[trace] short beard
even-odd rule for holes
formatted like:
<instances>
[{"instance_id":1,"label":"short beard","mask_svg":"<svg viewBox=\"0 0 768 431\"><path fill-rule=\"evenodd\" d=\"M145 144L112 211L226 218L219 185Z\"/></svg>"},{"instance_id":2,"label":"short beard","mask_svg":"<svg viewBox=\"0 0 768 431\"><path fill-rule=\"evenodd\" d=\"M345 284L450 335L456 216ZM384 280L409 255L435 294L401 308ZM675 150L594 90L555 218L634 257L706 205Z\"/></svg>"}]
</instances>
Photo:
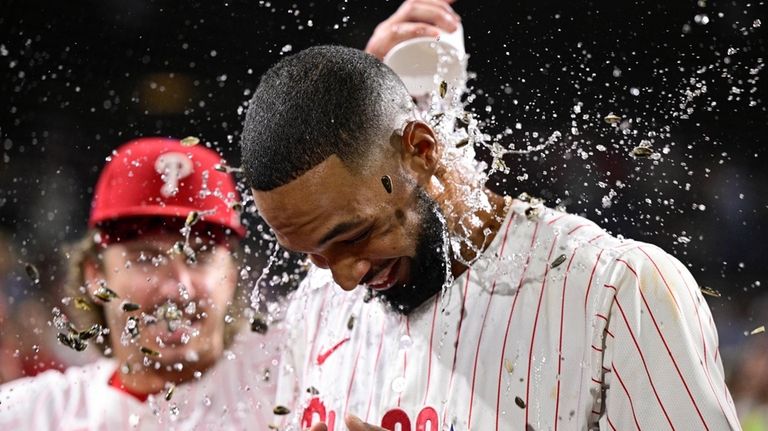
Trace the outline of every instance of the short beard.
<instances>
[{"instance_id":1,"label":"short beard","mask_svg":"<svg viewBox=\"0 0 768 431\"><path fill-rule=\"evenodd\" d=\"M410 280L404 284L396 285L385 291L379 292L369 289L369 297L379 297L395 311L406 316L440 291L450 278L448 255L449 245L444 218L436 201L430 197L422 187L416 186L416 193L419 222L422 228L418 238L415 257L411 258L410 273Z\"/></svg>"}]
</instances>

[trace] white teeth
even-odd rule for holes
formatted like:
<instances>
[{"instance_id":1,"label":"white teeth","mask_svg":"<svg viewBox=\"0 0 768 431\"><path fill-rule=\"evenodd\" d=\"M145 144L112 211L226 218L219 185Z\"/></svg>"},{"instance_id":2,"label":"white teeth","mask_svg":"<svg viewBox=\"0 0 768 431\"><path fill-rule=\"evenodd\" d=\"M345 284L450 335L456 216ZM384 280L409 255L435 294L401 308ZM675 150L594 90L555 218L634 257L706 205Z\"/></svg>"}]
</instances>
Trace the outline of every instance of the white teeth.
<instances>
[{"instance_id":1,"label":"white teeth","mask_svg":"<svg viewBox=\"0 0 768 431\"><path fill-rule=\"evenodd\" d=\"M366 284L370 286L373 285L381 284L387 281L390 272L396 260L394 260L386 267L376 275L377 276Z\"/></svg>"}]
</instances>

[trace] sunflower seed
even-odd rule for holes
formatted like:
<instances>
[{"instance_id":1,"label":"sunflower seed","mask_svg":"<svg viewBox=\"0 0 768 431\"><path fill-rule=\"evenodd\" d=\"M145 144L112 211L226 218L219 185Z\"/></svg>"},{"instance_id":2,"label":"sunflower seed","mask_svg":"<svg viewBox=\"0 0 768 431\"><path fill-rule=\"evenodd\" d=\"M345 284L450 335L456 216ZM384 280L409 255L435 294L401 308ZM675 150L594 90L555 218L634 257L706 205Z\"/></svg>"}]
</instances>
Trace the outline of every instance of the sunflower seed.
<instances>
[{"instance_id":1,"label":"sunflower seed","mask_svg":"<svg viewBox=\"0 0 768 431\"><path fill-rule=\"evenodd\" d=\"M515 397L515 401L516 405L522 409L525 409L526 405L526 404L522 398L518 396L519 397Z\"/></svg>"},{"instance_id":2,"label":"sunflower seed","mask_svg":"<svg viewBox=\"0 0 768 431\"><path fill-rule=\"evenodd\" d=\"M170 303L163 306L162 311L162 317L166 320L178 320L182 318L183 314L181 310L173 303Z\"/></svg>"},{"instance_id":3,"label":"sunflower seed","mask_svg":"<svg viewBox=\"0 0 768 431\"><path fill-rule=\"evenodd\" d=\"M278 426L273 424L269 424L268 427L269 430L279 431L279 427Z\"/></svg>"},{"instance_id":4,"label":"sunflower seed","mask_svg":"<svg viewBox=\"0 0 768 431\"><path fill-rule=\"evenodd\" d=\"M347 322L347 326L348 330L352 330L354 328L355 320L355 316L351 314Z\"/></svg>"},{"instance_id":5,"label":"sunflower seed","mask_svg":"<svg viewBox=\"0 0 768 431\"><path fill-rule=\"evenodd\" d=\"M221 163L222 164L218 164L214 165L214 170L225 173L242 173L243 169L239 167L234 167Z\"/></svg>"},{"instance_id":6,"label":"sunflower seed","mask_svg":"<svg viewBox=\"0 0 768 431\"><path fill-rule=\"evenodd\" d=\"M538 217L539 213L539 209L538 207L530 206L525 211L525 215L528 220L531 221L535 220Z\"/></svg>"},{"instance_id":7,"label":"sunflower seed","mask_svg":"<svg viewBox=\"0 0 768 431\"><path fill-rule=\"evenodd\" d=\"M457 128L466 128L470 125L472 117L471 113L465 112L463 115L456 118Z\"/></svg>"},{"instance_id":8,"label":"sunflower seed","mask_svg":"<svg viewBox=\"0 0 768 431\"><path fill-rule=\"evenodd\" d=\"M393 190L392 185L391 178L387 175L381 177L381 180L382 184L387 192L391 194Z\"/></svg>"},{"instance_id":9,"label":"sunflower seed","mask_svg":"<svg viewBox=\"0 0 768 431\"><path fill-rule=\"evenodd\" d=\"M751 331L750 334L750 335L754 335L765 332L765 326L759 326Z\"/></svg>"},{"instance_id":10,"label":"sunflower seed","mask_svg":"<svg viewBox=\"0 0 768 431\"><path fill-rule=\"evenodd\" d=\"M168 250L167 254L172 255L178 254L182 254L184 250L184 242L182 241L178 241L174 243L174 245Z\"/></svg>"},{"instance_id":11,"label":"sunflower seed","mask_svg":"<svg viewBox=\"0 0 768 431\"><path fill-rule=\"evenodd\" d=\"M616 124L620 122L622 118L619 116L612 113L610 113L604 117L604 121L609 124Z\"/></svg>"},{"instance_id":12,"label":"sunflower seed","mask_svg":"<svg viewBox=\"0 0 768 431\"><path fill-rule=\"evenodd\" d=\"M140 349L141 353L147 356L156 357L160 357L160 353L147 347L141 346Z\"/></svg>"},{"instance_id":13,"label":"sunflower seed","mask_svg":"<svg viewBox=\"0 0 768 431\"><path fill-rule=\"evenodd\" d=\"M94 296L101 300L105 302L110 302L112 299L120 297L116 293L107 287L105 283L101 283L100 287L94 292Z\"/></svg>"},{"instance_id":14,"label":"sunflower seed","mask_svg":"<svg viewBox=\"0 0 768 431\"><path fill-rule=\"evenodd\" d=\"M171 383L166 392L164 397L166 401L170 401L174 393L175 387L175 385Z\"/></svg>"},{"instance_id":15,"label":"sunflower seed","mask_svg":"<svg viewBox=\"0 0 768 431\"><path fill-rule=\"evenodd\" d=\"M276 415L286 415L290 413L290 409L284 406L279 405L274 407L273 412Z\"/></svg>"},{"instance_id":16,"label":"sunflower seed","mask_svg":"<svg viewBox=\"0 0 768 431\"><path fill-rule=\"evenodd\" d=\"M94 324L87 330L78 333L77 336L80 340L84 340L82 341L88 340L96 336L101 332L102 328L99 324Z\"/></svg>"},{"instance_id":17,"label":"sunflower seed","mask_svg":"<svg viewBox=\"0 0 768 431\"><path fill-rule=\"evenodd\" d=\"M637 146L632 150L632 154L636 157L649 157L654 154L654 152L650 147L644 146Z\"/></svg>"},{"instance_id":18,"label":"sunflower seed","mask_svg":"<svg viewBox=\"0 0 768 431\"><path fill-rule=\"evenodd\" d=\"M707 287L701 287L700 289L702 293L712 297L716 297L717 298L721 297L721 293L718 291L714 289Z\"/></svg>"},{"instance_id":19,"label":"sunflower seed","mask_svg":"<svg viewBox=\"0 0 768 431\"><path fill-rule=\"evenodd\" d=\"M25 269L26 273L31 280L34 284L38 284L40 280L40 275L38 270L33 264L29 263L25 263Z\"/></svg>"},{"instance_id":20,"label":"sunflower seed","mask_svg":"<svg viewBox=\"0 0 768 431\"><path fill-rule=\"evenodd\" d=\"M456 144L456 148L462 148L467 145L469 144L469 138L463 138Z\"/></svg>"},{"instance_id":21,"label":"sunflower seed","mask_svg":"<svg viewBox=\"0 0 768 431\"><path fill-rule=\"evenodd\" d=\"M551 268L555 268L560 265L566 260L566 255L564 254L560 254L551 264Z\"/></svg>"},{"instance_id":22,"label":"sunflower seed","mask_svg":"<svg viewBox=\"0 0 768 431\"><path fill-rule=\"evenodd\" d=\"M244 208L243 204L240 202L238 201L234 201L230 203L229 206L232 210L238 213L242 213Z\"/></svg>"},{"instance_id":23,"label":"sunflower seed","mask_svg":"<svg viewBox=\"0 0 768 431\"><path fill-rule=\"evenodd\" d=\"M306 392L312 395L319 395L319 391L313 386L311 386L306 389Z\"/></svg>"},{"instance_id":24,"label":"sunflower seed","mask_svg":"<svg viewBox=\"0 0 768 431\"><path fill-rule=\"evenodd\" d=\"M138 318L134 316L128 318L126 322L125 328L125 332L133 338L135 338L139 335L139 331Z\"/></svg>"},{"instance_id":25,"label":"sunflower seed","mask_svg":"<svg viewBox=\"0 0 768 431\"><path fill-rule=\"evenodd\" d=\"M251 322L251 331L261 334L265 334L268 330L268 325L266 321L260 316L255 316Z\"/></svg>"},{"instance_id":26,"label":"sunflower seed","mask_svg":"<svg viewBox=\"0 0 768 431\"><path fill-rule=\"evenodd\" d=\"M81 297L76 297L75 296L74 301L75 308L81 310L86 311L90 311L92 308L91 304L85 298Z\"/></svg>"},{"instance_id":27,"label":"sunflower seed","mask_svg":"<svg viewBox=\"0 0 768 431\"><path fill-rule=\"evenodd\" d=\"M199 221L200 217L199 212L197 211L191 211L188 215L185 222L185 227L189 227L192 226Z\"/></svg>"},{"instance_id":28,"label":"sunflower seed","mask_svg":"<svg viewBox=\"0 0 768 431\"><path fill-rule=\"evenodd\" d=\"M140 309L140 306L137 304L129 302L124 302L121 307L124 312L130 312L135 311Z\"/></svg>"},{"instance_id":29,"label":"sunflower seed","mask_svg":"<svg viewBox=\"0 0 768 431\"><path fill-rule=\"evenodd\" d=\"M447 92L448 85L446 81L441 81L440 85L439 86L439 93L441 98L444 98Z\"/></svg>"},{"instance_id":30,"label":"sunflower seed","mask_svg":"<svg viewBox=\"0 0 768 431\"><path fill-rule=\"evenodd\" d=\"M58 333L57 338L61 343L70 348L76 351L80 352L84 351L87 347L87 343L83 341L76 337L66 334L62 333Z\"/></svg>"},{"instance_id":31,"label":"sunflower seed","mask_svg":"<svg viewBox=\"0 0 768 431\"><path fill-rule=\"evenodd\" d=\"M200 143L200 139L191 135L180 140L180 144L185 147L189 147L194 146Z\"/></svg>"}]
</instances>

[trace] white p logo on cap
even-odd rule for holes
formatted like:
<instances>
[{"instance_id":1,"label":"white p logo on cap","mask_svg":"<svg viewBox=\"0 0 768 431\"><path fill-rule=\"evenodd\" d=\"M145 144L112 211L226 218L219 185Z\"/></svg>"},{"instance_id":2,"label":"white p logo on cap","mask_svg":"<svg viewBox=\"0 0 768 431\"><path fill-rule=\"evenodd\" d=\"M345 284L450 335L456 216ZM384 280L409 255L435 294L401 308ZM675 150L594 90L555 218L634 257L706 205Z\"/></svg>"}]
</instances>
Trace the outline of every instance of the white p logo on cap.
<instances>
[{"instance_id":1,"label":"white p logo on cap","mask_svg":"<svg viewBox=\"0 0 768 431\"><path fill-rule=\"evenodd\" d=\"M193 165L191 161L185 154L174 152L171 152L160 155L156 160L155 167L156 172L160 174L163 182L160 192L165 197L170 197L178 193L178 184L180 180L192 174L193 170Z\"/></svg>"}]
</instances>

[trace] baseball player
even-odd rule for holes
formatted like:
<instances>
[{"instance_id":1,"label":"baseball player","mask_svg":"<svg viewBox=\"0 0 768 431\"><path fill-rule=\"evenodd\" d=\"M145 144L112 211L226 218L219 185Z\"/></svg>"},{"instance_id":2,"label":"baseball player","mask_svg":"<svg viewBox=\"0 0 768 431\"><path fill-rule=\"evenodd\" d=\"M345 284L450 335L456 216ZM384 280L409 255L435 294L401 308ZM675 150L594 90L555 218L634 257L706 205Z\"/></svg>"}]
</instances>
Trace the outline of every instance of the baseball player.
<instances>
[{"instance_id":1,"label":"baseball player","mask_svg":"<svg viewBox=\"0 0 768 431\"><path fill-rule=\"evenodd\" d=\"M431 124L414 118L412 100L396 75L373 57L354 49L327 46L310 48L280 61L264 74L249 106L242 139L243 167L259 211L284 248L306 253L314 266L294 297L287 313L290 332L280 371L277 400L285 427L363 430L536 430L631 429L722 430L741 429L724 380L716 329L710 312L691 274L678 260L652 245L613 237L587 219L548 208L529 196L513 199L493 193L441 158L447 149Z\"/></svg>"},{"instance_id":2,"label":"baseball player","mask_svg":"<svg viewBox=\"0 0 768 431\"><path fill-rule=\"evenodd\" d=\"M266 414L272 407L273 382L268 379L275 350L270 347L270 337L247 331L233 344L246 303L236 264L242 257L239 242L245 232L236 209L241 197L220 156L194 139L140 138L125 144L110 155L96 185L89 222L90 230L70 254L69 304L71 311L54 319L60 341L75 350L100 349L106 357L86 366L69 368L63 373L50 371L33 378L18 380L0 387L0 430L243 429L267 429Z\"/></svg>"}]
</instances>

